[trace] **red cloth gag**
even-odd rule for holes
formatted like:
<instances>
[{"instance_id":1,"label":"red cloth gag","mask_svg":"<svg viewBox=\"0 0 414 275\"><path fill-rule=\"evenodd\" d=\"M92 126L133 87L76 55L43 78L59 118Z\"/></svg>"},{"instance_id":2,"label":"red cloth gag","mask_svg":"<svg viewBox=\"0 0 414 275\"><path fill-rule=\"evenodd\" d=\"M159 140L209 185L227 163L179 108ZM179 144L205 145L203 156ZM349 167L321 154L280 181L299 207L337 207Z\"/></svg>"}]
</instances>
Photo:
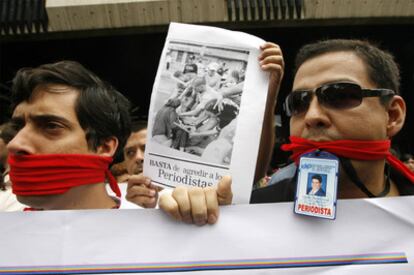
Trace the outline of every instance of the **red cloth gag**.
<instances>
[{"instance_id":1,"label":"red cloth gag","mask_svg":"<svg viewBox=\"0 0 414 275\"><path fill-rule=\"evenodd\" d=\"M342 157L359 160L377 160L386 159L389 164L395 169L401 173L413 183L414 183L414 173L397 158L391 154L389 150L391 145L390 140L375 140L371 141L359 140L340 140L319 142L293 136L288 139L290 139L291 143L282 145L281 148L284 151L293 151L291 159L298 163L300 156L304 154L318 149L329 152Z\"/></svg>"},{"instance_id":2,"label":"red cloth gag","mask_svg":"<svg viewBox=\"0 0 414 275\"><path fill-rule=\"evenodd\" d=\"M116 196L120 197L121 193L117 182L108 168L113 158L94 155L76 154L56 154L34 155L19 155L9 154L8 160L10 167L10 179L12 183L12 189L14 194L23 196L28 195L40 195L63 194L71 188L77 186L88 184L102 183L108 178L110 186Z\"/></svg>"}]
</instances>

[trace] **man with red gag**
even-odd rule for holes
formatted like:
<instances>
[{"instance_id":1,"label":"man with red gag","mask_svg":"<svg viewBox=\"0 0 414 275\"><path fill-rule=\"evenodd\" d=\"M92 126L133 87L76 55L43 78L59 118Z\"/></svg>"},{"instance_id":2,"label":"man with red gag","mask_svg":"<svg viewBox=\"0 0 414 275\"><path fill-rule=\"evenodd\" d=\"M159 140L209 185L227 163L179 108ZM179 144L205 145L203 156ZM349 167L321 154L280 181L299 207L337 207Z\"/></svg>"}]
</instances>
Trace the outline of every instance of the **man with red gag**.
<instances>
[{"instance_id":1,"label":"man with red gag","mask_svg":"<svg viewBox=\"0 0 414 275\"><path fill-rule=\"evenodd\" d=\"M338 198L355 198L414 195L414 174L390 153L390 141L401 129L404 123L406 114L406 105L399 93L400 76L398 67L392 55L365 41L338 39L321 41L304 46L297 55L293 90L286 99L285 108L290 120L290 144L283 145L282 150L293 151L292 159L297 163L303 154L318 150L335 155L339 159ZM291 177L286 177L264 188L257 189L252 192L251 203L294 201L297 184L297 175L294 168ZM171 196L160 199L160 205L176 219L181 219L187 213L199 213L198 217L208 217L207 213L218 210L215 208L207 210L203 197L187 206L183 215L182 205L188 205L188 194L195 191L180 191L176 189ZM273 123L265 123L272 120L278 89L269 89L261 146L256 171L264 171L274 140ZM275 85L279 85L283 74L283 58L279 47L264 49L264 62L279 64L279 70L274 70L273 75L277 80ZM277 51L277 54L267 55L271 51ZM231 197L221 200L231 201Z\"/></svg>"},{"instance_id":2,"label":"man with red gag","mask_svg":"<svg viewBox=\"0 0 414 275\"><path fill-rule=\"evenodd\" d=\"M104 185L107 179L116 196L120 196L119 187L108 169L114 155L123 148L130 131L129 101L112 87L78 63L70 61L63 61L58 63L42 65L36 68L24 68L18 71L13 81L12 94L12 108L13 112L11 122L17 130L17 135L8 143L10 172L13 191L20 202L34 209L50 210L77 209L120 208L120 199L109 196Z\"/></svg>"},{"instance_id":3,"label":"man with red gag","mask_svg":"<svg viewBox=\"0 0 414 275\"><path fill-rule=\"evenodd\" d=\"M316 150L326 151L339 157L338 198L356 198L414 195L414 175L395 157L390 152L391 139L400 131L405 121L406 107L404 100L399 94L400 78L399 69L392 55L368 42L357 40L336 39L322 41L307 45L301 48L296 57L295 74L292 91L285 100L285 110L290 119L290 143L282 146L283 150L293 152L291 159L297 163L303 154ZM294 201L297 175L293 174L291 178L287 178L262 189L252 192L251 203Z\"/></svg>"}]
</instances>

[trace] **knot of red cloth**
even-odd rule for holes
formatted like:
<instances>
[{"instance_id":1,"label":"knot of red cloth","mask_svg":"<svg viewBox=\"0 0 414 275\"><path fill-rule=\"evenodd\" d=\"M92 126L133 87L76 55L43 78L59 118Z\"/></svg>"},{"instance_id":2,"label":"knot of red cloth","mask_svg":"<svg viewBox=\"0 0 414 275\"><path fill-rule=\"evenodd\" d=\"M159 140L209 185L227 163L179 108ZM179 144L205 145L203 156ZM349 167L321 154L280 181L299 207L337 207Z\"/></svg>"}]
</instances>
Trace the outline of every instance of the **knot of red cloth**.
<instances>
[{"instance_id":1,"label":"knot of red cloth","mask_svg":"<svg viewBox=\"0 0 414 275\"><path fill-rule=\"evenodd\" d=\"M10 178L12 185L13 193L17 195L43 195L60 194L64 193L73 187L83 185L101 183L107 178L111 188L119 198L121 193L117 182L108 168L112 161L112 157L107 157L94 155L76 154L56 154L34 155L18 155L10 154L8 160L10 167Z\"/></svg>"},{"instance_id":2,"label":"knot of red cloth","mask_svg":"<svg viewBox=\"0 0 414 275\"><path fill-rule=\"evenodd\" d=\"M290 158L298 163L300 156L304 154L318 149L329 152L338 156L344 157L357 160L378 160L385 159L391 166L402 174L414 184L414 173L397 158L391 154L389 150L391 145L390 140L376 140L372 141L356 140L315 141L293 136L288 139L290 139L291 143L282 145L281 148L284 151L292 151L293 153Z\"/></svg>"}]
</instances>

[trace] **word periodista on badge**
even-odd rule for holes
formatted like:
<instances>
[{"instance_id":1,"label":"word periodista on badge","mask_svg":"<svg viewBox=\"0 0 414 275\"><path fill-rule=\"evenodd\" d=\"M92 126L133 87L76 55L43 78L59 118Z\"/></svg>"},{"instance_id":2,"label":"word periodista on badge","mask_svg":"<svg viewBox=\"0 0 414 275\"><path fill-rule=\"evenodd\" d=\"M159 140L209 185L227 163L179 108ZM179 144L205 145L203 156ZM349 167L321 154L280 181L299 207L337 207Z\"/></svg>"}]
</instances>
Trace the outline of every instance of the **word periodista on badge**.
<instances>
[{"instance_id":1,"label":"word periodista on badge","mask_svg":"<svg viewBox=\"0 0 414 275\"><path fill-rule=\"evenodd\" d=\"M298 210L299 210L303 213L317 214L329 216L332 216L332 212L330 208L327 208L310 205L302 204L298 204Z\"/></svg>"}]
</instances>

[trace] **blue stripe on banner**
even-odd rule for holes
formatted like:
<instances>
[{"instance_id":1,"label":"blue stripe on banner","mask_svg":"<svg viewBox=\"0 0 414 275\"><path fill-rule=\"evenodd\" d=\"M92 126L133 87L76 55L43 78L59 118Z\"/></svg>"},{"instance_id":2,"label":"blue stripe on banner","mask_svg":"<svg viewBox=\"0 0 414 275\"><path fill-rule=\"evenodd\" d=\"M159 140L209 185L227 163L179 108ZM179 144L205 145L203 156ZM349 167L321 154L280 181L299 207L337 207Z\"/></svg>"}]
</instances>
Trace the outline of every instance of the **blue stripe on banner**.
<instances>
[{"instance_id":1,"label":"blue stripe on banner","mask_svg":"<svg viewBox=\"0 0 414 275\"><path fill-rule=\"evenodd\" d=\"M136 263L122 264L88 265L52 266L18 266L0 267L0 274L18 275L23 274L96 274L119 273L154 273L173 272L192 271L215 270L231 270L254 269L286 268L307 267L318 267L327 266L350 265L387 264L404 263L408 263L405 253L397 252L399 253L379 253L329 256L307 257L281 258L257 259L231 260L203 261L183 262Z\"/></svg>"}]
</instances>

